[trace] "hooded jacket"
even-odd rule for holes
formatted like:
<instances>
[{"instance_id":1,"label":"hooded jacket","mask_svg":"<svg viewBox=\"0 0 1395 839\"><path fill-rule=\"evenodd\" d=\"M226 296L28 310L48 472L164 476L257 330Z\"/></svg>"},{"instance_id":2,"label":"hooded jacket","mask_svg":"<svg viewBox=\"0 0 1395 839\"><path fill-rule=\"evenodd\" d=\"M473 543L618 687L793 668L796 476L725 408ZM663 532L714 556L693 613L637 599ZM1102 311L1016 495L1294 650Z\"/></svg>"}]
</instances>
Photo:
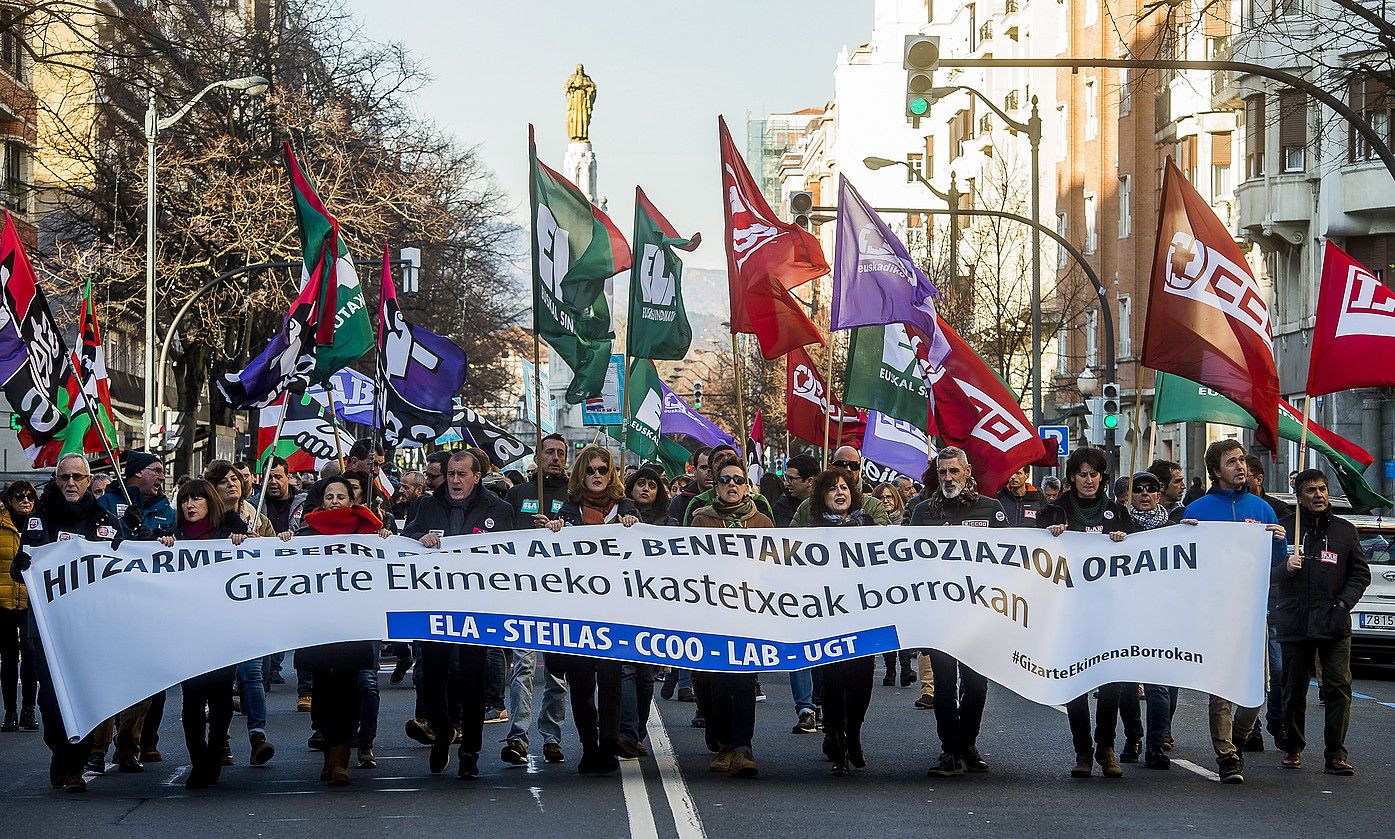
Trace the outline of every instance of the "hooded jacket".
<instances>
[{"instance_id":1,"label":"hooded jacket","mask_svg":"<svg viewBox=\"0 0 1395 839\"><path fill-rule=\"evenodd\" d=\"M1355 525L1331 514L1330 510L1316 516L1302 511L1303 564L1298 571L1289 571L1286 561L1272 566L1271 577L1274 584L1274 609L1272 620L1278 641L1337 640L1351 635L1350 611L1360 599L1371 580L1371 573ZM1291 514L1279 523L1287 530L1286 541L1292 545L1296 515Z\"/></svg>"}]
</instances>

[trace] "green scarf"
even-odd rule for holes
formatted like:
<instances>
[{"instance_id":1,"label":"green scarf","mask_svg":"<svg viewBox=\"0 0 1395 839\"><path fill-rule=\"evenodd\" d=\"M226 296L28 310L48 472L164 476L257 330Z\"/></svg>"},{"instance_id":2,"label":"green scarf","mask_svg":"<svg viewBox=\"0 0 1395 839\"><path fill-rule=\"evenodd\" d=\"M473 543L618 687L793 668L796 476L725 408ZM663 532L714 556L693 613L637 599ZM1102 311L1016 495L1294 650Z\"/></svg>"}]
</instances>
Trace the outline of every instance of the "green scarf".
<instances>
[{"instance_id":1,"label":"green scarf","mask_svg":"<svg viewBox=\"0 0 1395 839\"><path fill-rule=\"evenodd\" d=\"M731 526L739 526L755 512L755 507L753 499L748 495L740 501L734 504L728 504L719 497L714 497L711 506L715 513Z\"/></svg>"},{"instance_id":2,"label":"green scarf","mask_svg":"<svg viewBox=\"0 0 1395 839\"><path fill-rule=\"evenodd\" d=\"M1066 506L1072 523L1087 527L1102 526L1104 519L1104 514L1108 505L1105 495L1101 490L1091 502L1080 498L1073 492L1065 493Z\"/></svg>"}]
</instances>

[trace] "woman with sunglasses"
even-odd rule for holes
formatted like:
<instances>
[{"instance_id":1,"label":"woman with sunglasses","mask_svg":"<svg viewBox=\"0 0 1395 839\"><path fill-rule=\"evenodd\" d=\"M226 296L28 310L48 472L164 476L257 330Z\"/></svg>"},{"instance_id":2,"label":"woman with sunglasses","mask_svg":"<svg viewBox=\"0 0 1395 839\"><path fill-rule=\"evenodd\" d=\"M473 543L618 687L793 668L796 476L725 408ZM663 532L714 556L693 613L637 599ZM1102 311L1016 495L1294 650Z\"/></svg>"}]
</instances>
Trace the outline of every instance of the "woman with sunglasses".
<instances>
[{"instance_id":1,"label":"woman with sunglasses","mask_svg":"<svg viewBox=\"0 0 1395 839\"><path fill-rule=\"evenodd\" d=\"M216 783L219 778L229 739L229 730L233 714L233 693L237 664L232 664L183 681L181 685L183 700L181 715L186 745L192 765L185 784L187 789L201 789ZM183 484L177 494L175 535L159 536L160 543L169 549L179 540L200 540L229 539L235 545L241 544L248 536L246 525L238 515L225 509L221 493L204 479L194 479Z\"/></svg>"},{"instance_id":2,"label":"woman with sunglasses","mask_svg":"<svg viewBox=\"0 0 1395 839\"><path fill-rule=\"evenodd\" d=\"M550 653L545 658L546 669L556 677L567 679L574 719L584 752L577 768L582 775L605 775L619 770L618 756L637 757L637 752L622 750L619 743L622 699L620 662L574 655ZM620 473L608 449L592 444L581 451L571 470L568 486L568 499L547 526L555 533L565 526L597 525L618 523L628 527L640 521L636 504L627 497Z\"/></svg>"},{"instance_id":3,"label":"woman with sunglasses","mask_svg":"<svg viewBox=\"0 0 1395 839\"><path fill-rule=\"evenodd\" d=\"M711 772L725 772L738 777L755 777L759 772L751 748L754 731L757 673L694 673L693 679L700 710L705 718L708 746L718 753L709 766ZM773 520L757 508L751 496L745 463L740 457L729 455L714 464L715 496L710 504L697 509L692 515L691 526L713 528L774 528Z\"/></svg>"},{"instance_id":4,"label":"woman with sunglasses","mask_svg":"<svg viewBox=\"0 0 1395 839\"><path fill-rule=\"evenodd\" d=\"M861 729L871 699L875 664L873 655L819 665L816 669L821 677L825 736L823 752L833 762L832 775L849 776L852 767L865 769L866 761L861 742ZM812 527L844 527L871 526L876 523L862 508L863 500L859 480L845 468L829 468L816 477L809 501Z\"/></svg>"},{"instance_id":5,"label":"woman with sunglasses","mask_svg":"<svg viewBox=\"0 0 1395 839\"><path fill-rule=\"evenodd\" d=\"M1102 449L1083 447L1072 452L1066 464L1067 489L1053 502L1045 506L1038 514L1037 526L1048 529L1054 537L1067 531L1105 534L1116 543L1138 529L1123 505L1110 499L1105 491L1108 481L1108 461ZM1067 703L1066 707L1077 761L1070 776L1086 778L1091 776L1094 762L1098 762L1105 778L1123 777L1124 771L1115 753L1114 744L1120 694L1119 682L1099 686L1093 740L1090 722L1089 693L1083 694Z\"/></svg>"},{"instance_id":6,"label":"woman with sunglasses","mask_svg":"<svg viewBox=\"0 0 1395 839\"><path fill-rule=\"evenodd\" d=\"M37 731L39 726L35 716L37 685L33 648L28 631L28 600L26 586L12 578L9 572L15 556L20 552L23 534L40 526L34 515L37 493L31 482L20 480L9 485L4 492L4 506L0 513L0 685L3 692L5 714L0 732ZM16 710L17 689L22 693L22 704L17 715Z\"/></svg>"}]
</instances>

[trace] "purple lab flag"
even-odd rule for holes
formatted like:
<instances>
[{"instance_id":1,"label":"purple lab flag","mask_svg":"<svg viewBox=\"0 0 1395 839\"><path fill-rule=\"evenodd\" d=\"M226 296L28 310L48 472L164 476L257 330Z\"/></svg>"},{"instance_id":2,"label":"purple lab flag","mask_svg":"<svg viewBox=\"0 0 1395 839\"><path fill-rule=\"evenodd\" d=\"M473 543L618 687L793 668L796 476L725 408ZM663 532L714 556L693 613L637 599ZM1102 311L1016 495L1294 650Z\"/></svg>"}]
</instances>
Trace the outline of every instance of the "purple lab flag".
<instances>
[{"instance_id":1,"label":"purple lab flag","mask_svg":"<svg viewBox=\"0 0 1395 839\"><path fill-rule=\"evenodd\" d=\"M865 459L908 476L920 477L928 467L931 446L928 437L913 424L875 411L868 411L866 427L861 453Z\"/></svg>"},{"instance_id":2,"label":"purple lab flag","mask_svg":"<svg viewBox=\"0 0 1395 839\"><path fill-rule=\"evenodd\" d=\"M735 438L725 432L700 414L660 380L663 402L660 418L660 432L665 435L685 434L707 446L715 446L721 444L735 445Z\"/></svg>"},{"instance_id":3,"label":"purple lab flag","mask_svg":"<svg viewBox=\"0 0 1395 839\"><path fill-rule=\"evenodd\" d=\"M949 344L939 329L934 300L940 294L926 275L916 266L907 249L882 219L863 199L847 179L839 175L839 209L835 250L831 329L842 330L858 327L902 323L918 331L926 340L930 365L937 369L949 351Z\"/></svg>"}]
</instances>

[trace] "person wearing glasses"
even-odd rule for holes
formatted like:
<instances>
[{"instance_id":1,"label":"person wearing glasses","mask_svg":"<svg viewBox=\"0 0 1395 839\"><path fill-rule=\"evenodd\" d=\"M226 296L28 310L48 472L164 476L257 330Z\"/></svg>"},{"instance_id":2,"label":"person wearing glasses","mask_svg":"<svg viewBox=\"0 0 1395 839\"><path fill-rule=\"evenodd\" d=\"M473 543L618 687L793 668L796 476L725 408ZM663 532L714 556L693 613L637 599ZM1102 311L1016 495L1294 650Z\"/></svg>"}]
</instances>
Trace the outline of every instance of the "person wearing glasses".
<instances>
[{"instance_id":1,"label":"person wearing glasses","mask_svg":"<svg viewBox=\"0 0 1395 839\"><path fill-rule=\"evenodd\" d=\"M622 750L619 745L621 709L621 662L577 655L552 653L547 656L545 666L554 676L565 679L571 698L572 711L583 751L577 770L582 775L605 775L619 770L618 757L638 758L637 749ZM608 449L592 444L581 451L570 473L567 500L546 527L556 533L566 526L618 524L628 527L639 522L638 508L626 495L621 476Z\"/></svg>"},{"instance_id":2,"label":"person wearing glasses","mask_svg":"<svg viewBox=\"0 0 1395 839\"><path fill-rule=\"evenodd\" d=\"M55 470L55 479L47 485L40 496L35 514L40 521L37 527L26 526L24 546L38 546L74 536L90 540L112 541L120 535L120 525L116 517L99 505L90 492L91 472L84 455L73 453L60 457ZM70 743L52 684L42 642L30 610L28 631L34 645L34 656L39 684L38 703L43 725L43 740L52 752L49 774L51 786L74 793L85 793L84 765L92 749L93 735L91 731L77 743ZM22 549L11 562L10 575L15 581L22 582L21 573L29 568L30 556Z\"/></svg>"},{"instance_id":3,"label":"person wearing glasses","mask_svg":"<svg viewBox=\"0 0 1395 839\"><path fill-rule=\"evenodd\" d=\"M449 764L454 731L459 727L460 738L458 778L471 780L479 776L478 754L482 746L486 671L486 647L446 642L422 642L419 668L422 674L421 692L431 730L434 734L428 763L432 774L440 774ZM514 510L508 503L482 486L483 466L469 450L453 451L446 465L445 480L433 493L423 496L412 519L405 525L402 536L418 540L426 549L439 549L445 536L514 530Z\"/></svg>"},{"instance_id":4,"label":"person wearing glasses","mask_svg":"<svg viewBox=\"0 0 1395 839\"><path fill-rule=\"evenodd\" d=\"M751 748L754 731L757 673L738 673L694 673L693 681L700 711L704 716L708 746L718 753L709 766L712 772L725 772L738 777L753 777L759 773ZM718 528L772 528L774 522L758 508L752 498L744 461L732 452L715 463L716 494L711 503L694 511L691 524L695 527Z\"/></svg>"},{"instance_id":5,"label":"person wearing glasses","mask_svg":"<svg viewBox=\"0 0 1395 839\"><path fill-rule=\"evenodd\" d=\"M858 450L850 446L840 446L834 453L829 466L845 470L858 480L861 489L862 473L862 458ZM890 524L885 505L873 493L866 493L862 500L862 509L876 524L885 526ZM811 526L812 516L810 504L807 499L801 503L791 524L794 528Z\"/></svg>"},{"instance_id":6,"label":"person wearing glasses","mask_svg":"<svg viewBox=\"0 0 1395 839\"><path fill-rule=\"evenodd\" d=\"M818 460L810 454L801 454L789 459L783 477L784 491L772 506L772 518L777 527L790 527L799 507L811 494L814 480L819 472Z\"/></svg>"},{"instance_id":7,"label":"person wearing glasses","mask_svg":"<svg viewBox=\"0 0 1395 839\"><path fill-rule=\"evenodd\" d=\"M42 524L34 514L38 494L31 483L21 480L8 485L4 494L4 507L0 511L0 682L2 686L5 714L0 732L35 731L39 729L35 714L37 687L33 649L29 635L28 600L26 586L12 579L8 572L15 557L20 552L24 535L32 528L37 529ZM22 693L22 705L16 710L17 691Z\"/></svg>"},{"instance_id":8,"label":"person wearing glasses","mask_svg":"<svg viewBox=\"0 0 1395 839\"><path fill-rule=\"evenodd\" d=\"M126 453L123 474L126 490L130 497L129 502L119 487L104 493L96 502L121 523L123 539L150 539L172 532L176 521L175 509L163 492L165 469L163 462L156 456L144 451L134 451Z\"/></svg>"},{"instance_id":9,"label":"person wearing glasses","mask_svg":"<svg viewBox=\"0 0 1395 839\"><path fill-rule=\"evenodd\" d=\"M683 526L693 526L692 520L695 512L699 509L712 503L717 494L717 488L715 484L715 474L712 475L706 488L695 496L688 502L681 520ZM762 495L754 485L749 492L750 497L760 511L768 518L774 519L770 501ZM712 449L709 462L713 464L729 457L741 457L732 445L722 444Z\"/></svg>"}]
</instances>

